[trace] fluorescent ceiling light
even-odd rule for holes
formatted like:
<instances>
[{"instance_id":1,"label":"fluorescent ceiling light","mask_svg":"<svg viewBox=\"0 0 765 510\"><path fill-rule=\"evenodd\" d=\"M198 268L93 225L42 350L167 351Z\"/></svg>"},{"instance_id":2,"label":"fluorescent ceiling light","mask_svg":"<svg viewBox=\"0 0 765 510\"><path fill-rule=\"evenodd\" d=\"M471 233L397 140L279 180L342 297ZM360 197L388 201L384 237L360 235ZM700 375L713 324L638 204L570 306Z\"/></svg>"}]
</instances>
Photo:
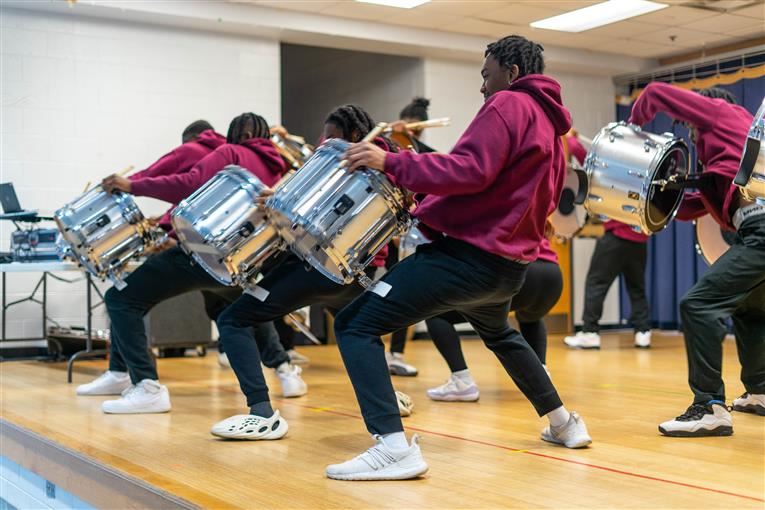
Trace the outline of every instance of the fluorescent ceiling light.
<instances>
[{"instance_id":1,"label":"fluorescent ceiling light","mask_svg":"<svg viewBox=\"0 0 765 510\"><path fill-rule=\"evenodd\" d=\"M394 7L399 8L410 9L426 3L430 2L430 0L354 0L361 3L375 4L390 7Z\"/></svg>"},{"instance_id":2,"label":"fluorescent ceiling light","mask_svg":"<svg viewBox=\"0 0 765 510\"><path fill-rule=\"evenodd\" d=\"M610 0L552 17L530 23L530 27L568 32L580 32L652 12L668 7L670 5L646 0Z\"/></svg>"}]
</instances>

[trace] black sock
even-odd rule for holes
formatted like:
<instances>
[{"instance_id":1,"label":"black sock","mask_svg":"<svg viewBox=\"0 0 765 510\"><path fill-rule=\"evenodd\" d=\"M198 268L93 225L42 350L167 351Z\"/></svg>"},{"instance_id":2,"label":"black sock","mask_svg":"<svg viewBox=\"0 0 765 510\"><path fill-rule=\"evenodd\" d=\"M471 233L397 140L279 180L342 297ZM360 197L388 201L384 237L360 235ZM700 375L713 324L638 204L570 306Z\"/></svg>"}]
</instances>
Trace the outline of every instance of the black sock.
<instances>
[{"instance_id":1,"label":"black sock","mask_svg":"<svg viewBox=\"0 0 765 510\"><path fill-rule=\"evenodd\" d=\"M250 408L250 414L266 418L270 418L274 413L274 412L271 406L270 401L265 401L254 404Z\"/></svg>"}]
</instances>

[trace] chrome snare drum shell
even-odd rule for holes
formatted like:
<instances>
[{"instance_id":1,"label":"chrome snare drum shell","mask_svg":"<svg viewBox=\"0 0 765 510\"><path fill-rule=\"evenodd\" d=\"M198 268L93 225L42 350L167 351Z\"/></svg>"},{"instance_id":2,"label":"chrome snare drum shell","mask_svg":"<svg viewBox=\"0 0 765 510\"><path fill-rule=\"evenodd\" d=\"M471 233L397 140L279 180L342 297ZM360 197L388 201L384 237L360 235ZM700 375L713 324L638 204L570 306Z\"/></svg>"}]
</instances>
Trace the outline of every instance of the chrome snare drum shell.
<instances>
[{"instance_id":1,"label":"chrome snare drum shell","mask_svg":"<svg viewBox=\"0 0 765 510\"><path fill-rule=\"evenodd\" d=\"M415 253L417 246L428 243L430 242L416 226L413 226L405 235L400 236L399 247L399 259L401 260Z\"/></svg>"},{"instance_id":2,"label":"chrome snare drum shell","mask_svg":"<svg viewBox=\"0 0 765 510\"><path fill-rule=\"evenodd\" d=\"M584 204L588 213L613 219L632 226L637 231L650 235L663 229L674 218L683 196L683 190L661 190L661 185L657 181L665 180L674 174L687 174L689 167L688 149L684 141L670 134L660 135L642 131L640 127L621 122L608 124L596 136L586 157L584 167L588 177L588 193Z\"/></svg>"},{"instance_id":3,"label":"chrome snare drum shell","mask_svg":"<svg viewBox=\"0 0 765 510\"><path fill-rule=\"evenodd\" d=\"M265 213L257 206L256 199L266 187L259 179L244 168L234 165L228 165L194 193L179 203L172 213L172 222L183 249L213 277L222 284L246 286L251 278L257 273L264 261L281 248L281 243L277 232L266 220Z\"/></svg>"},{"instance_id":4,"label":"chrome snare drum shell","mask_svg":"<svg viewBox=\"0 0 765 510\"><path fill-rule=\"evenodd\" d=\"M343 140L331 139L318 148L301 169L282 183L267 204L271 221L294 253L332 280L340 284L350 284L358 275L363 284L369 283L363 277L364 268L372 261L376 253L386 245L392 237L408 231L412 220L404 205L404 196L382 173L369 170L358 170L351 173L339 165L349 144Z\"/></svg>"},{"instance_id":5,"label":"chrome snare drum shell","mask_svg":"<svg viewBox=\"0 0 765 510\"><path fill-rule=\"evenodd\" d=\"M760 107L755 115L748 134L738 173L735 177L734 182L740 189L744 197L748 200L765 204L765 97Z\"/></svg>"},{"instance_id":6,"label":"chrome snare drum shell","mask_svg":"<svg viewBox=\"0 0 765 510\"><path fill-rule=\"evenodd\" d=\"M103 279L110 279L118 289L124 288L125 284L122 276L125 266L130 259L136 257L152 244L162 244L165 240L164 235L156 235L145 219L131 195L118 192L111 194L105 192L100 186L96 186L55 212L54 218L61 233L63 241L67 246L67 252L93 275Z\"/></svg>"}]
</instances>

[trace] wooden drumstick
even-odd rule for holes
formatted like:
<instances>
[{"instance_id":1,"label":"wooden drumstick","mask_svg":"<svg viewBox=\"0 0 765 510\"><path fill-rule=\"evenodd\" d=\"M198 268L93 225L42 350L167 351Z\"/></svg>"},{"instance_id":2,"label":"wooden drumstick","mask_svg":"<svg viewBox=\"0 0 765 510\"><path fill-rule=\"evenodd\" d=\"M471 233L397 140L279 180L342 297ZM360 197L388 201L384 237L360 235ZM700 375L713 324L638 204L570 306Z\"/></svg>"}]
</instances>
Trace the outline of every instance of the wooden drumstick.
<instances>
[{"instance_id":1,"label":"wooden drumstick","mask_svg":"<svg viewBox=\"0 0 765 510\"><path fill-rule=\"evenodd\" d=\"M366 142L371 142L384 130L388 127L388 123L380 122L361 140L361 143ZM348 165L347 160L343 159L340 163L340 168L344 168Z\"/></svg>"},{"instance_id":2,"label":"wooden drumstick","mask_svg":"<svg viewBox=\"0 0 765 510\"><path fill-rule=\"evenodd\" d=\"M83 193L87 192L90 187L91 183L91 181L87 181L86 185L83 191Z\"/></svg>"},{"instance_id":3,"label":"wooden drumstick","mask_svg":"<svg viewBox=\"0 0 765 510\"><path fill-rule=\"evenodd\" d=\"M115 174L116 175L120 177L123 177L133 171L134 167L133 165L130 165Z\"/></svg>"}]
</instances>

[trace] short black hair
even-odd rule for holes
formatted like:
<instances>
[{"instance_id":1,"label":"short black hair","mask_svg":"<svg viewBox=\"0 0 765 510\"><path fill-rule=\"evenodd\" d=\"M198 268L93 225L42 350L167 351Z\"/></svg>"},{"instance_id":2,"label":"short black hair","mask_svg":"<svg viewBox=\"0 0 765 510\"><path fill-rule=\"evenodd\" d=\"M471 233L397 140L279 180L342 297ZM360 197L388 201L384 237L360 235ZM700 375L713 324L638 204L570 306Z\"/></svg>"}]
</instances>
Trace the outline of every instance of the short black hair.
<instances>
[{"instance_id":1,"label":"short black hair","mask_svg":"<svg viewBox=\"0 0 765 510\"><path fill-rule=\"evenodd\" d=\"M735 95L728 91L722 88L718 87L711 87L703 89L696 91L702 96L714 99L722 99L731 104L735 105L739 104L737 99Z\"/></svg>"},{"instance_id":2,"label":"short black hair","mask_svg":"<svg viewBox=\"0 0 765 510\"><path fill-rule=\"evenodd\" d=\"M182 142L186 143L195 139L203 132L207 130L213 130L213 126L205 120L200 119L193 122L187 126L184 130L182 134Z\"/></svg>"},{"instance_id":3,"label":"short black hair","mask_svg":"<svg viewBox=\"0 0 765 510\"><path fill-rule=\"evenodd\" d=\"M409 104L402 109L399 115L399 119L416 119L420 121L424 121L428 120L428 109L430 102L428 99L421 97L415 97Z\"/></svg>"},{"instance_id":4,"label":"short black hair","mask_svg":"<svg viewBox=\"0 0 765 510\"><path fill-rule=\"evenodd\" d=\"M520 78L529 74L543 74L545 66L544 61L543 54L544 49L541 45L529 40L522 36L514 35L510 35L488 45L487 46L484 57L493 56L499 64L509 69L514 65L518 65Z\"/></svg>"},{"instance_id":5,"label":"short black hair","mask_svg":"<svg viewBox=\"0 0 765 510\"><path fill-rule=\"evenodd\" d=\"M347 104L334 109L326 118L325 123L331 123L336 125L342 133L343 139L350 141L359 141L351 139L355 130L358 132L359 139L363 138L374 128L375 124L372 118L364 109L357 105L351 104Z\"/></svg>"},{"instance_id":6,"label":"short black hair","mask_svg":"<svg viewBox=\"0 0 765 510\"><path fill-rule=\"evenodd\" d=\"M270 130L269 125L263 117L254 113L248 112L235 117L231 122L227 134L227 143L232 144L240 143L245 135L250 135L243 139L258 138L270 138ZM248 129L250 122L252 125L252 132Z\"/></svg>"}]
</instances>

